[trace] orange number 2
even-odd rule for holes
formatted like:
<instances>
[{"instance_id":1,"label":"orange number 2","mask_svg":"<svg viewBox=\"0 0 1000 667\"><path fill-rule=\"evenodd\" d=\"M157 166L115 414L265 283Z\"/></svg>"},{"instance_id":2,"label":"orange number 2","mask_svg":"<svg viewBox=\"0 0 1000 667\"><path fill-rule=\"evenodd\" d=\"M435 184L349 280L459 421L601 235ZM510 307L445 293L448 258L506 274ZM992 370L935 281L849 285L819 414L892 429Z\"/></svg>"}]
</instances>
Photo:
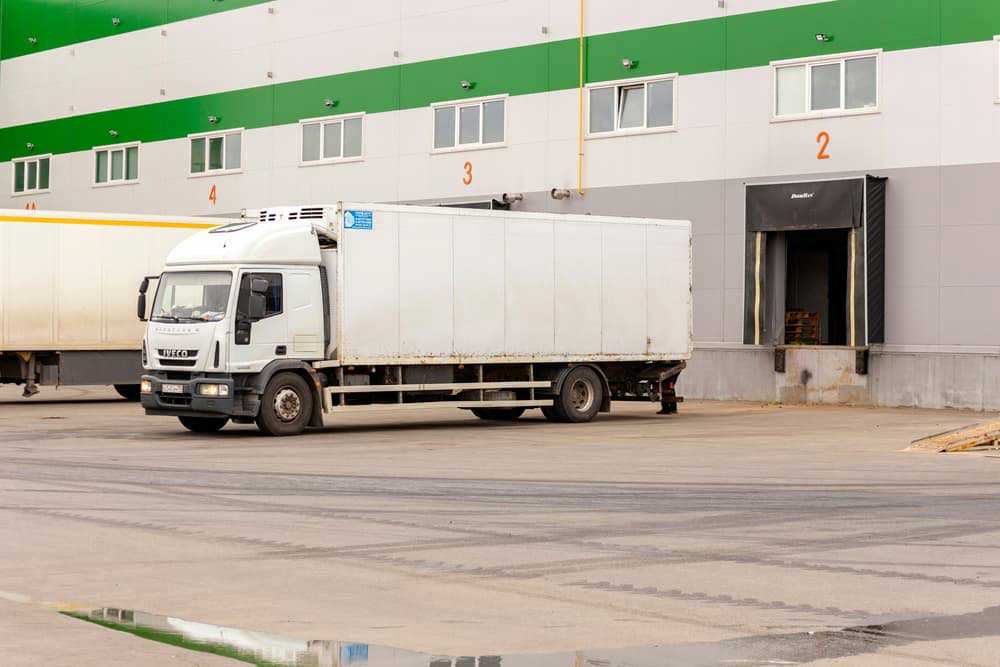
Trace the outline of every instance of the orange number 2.
<instances>
[{"instance_id":1,"label":"orange number 2","mask_svg":"<svg viewBox=\"0 0 1000 667\"><path fill-rule=\"evenodd\" d=\"M217 195L216 186L212 184L208 198L213 204L216 204L217 199Z\"/></svg>"},{"instance_id":2,"label":"orange number 2","mask_svg":"<svg viewBox=\"0 0 1000 667\"><path fill-rule=\"evenodd\" d=\"M817 137L816 142L822 144L818 153L817 159L822 160L830 158L830 155L826 152L830 142L830 136L828 132L822 130Z\"/></svg>"},{"instance_id":3,"label":"orange number 2","mask_svg":"<svg viewBox=\"0 0 1000 667\"><path fill-rule=\"evenodd\" d=\"M472 174L473 167L471 162L466 162L464 165L464 171L465 175L462 180L463 184L467 186L472 184L473 178L473 172Z\"/></svg>"}]
</instances>

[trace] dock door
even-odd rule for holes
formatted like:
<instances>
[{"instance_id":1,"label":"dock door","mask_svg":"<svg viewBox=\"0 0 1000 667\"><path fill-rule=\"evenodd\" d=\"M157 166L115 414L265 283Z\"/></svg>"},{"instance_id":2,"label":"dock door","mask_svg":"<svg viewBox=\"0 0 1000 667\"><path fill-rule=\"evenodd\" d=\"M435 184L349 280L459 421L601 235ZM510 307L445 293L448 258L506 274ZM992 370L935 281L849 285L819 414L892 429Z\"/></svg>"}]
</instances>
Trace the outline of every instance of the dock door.
<instances>
[{"instance_id":1,"label":"dock door","mask_svg":"<svg viewBox=\"0 0 1000 667\"><path fill-rule=\"evenodd\" d=\"M884 275L885 179L869 176L855 179L746 186L746 238L744 343L760 345L823 345L861 348L884 341Z\"/></svg>"}]
</instances>

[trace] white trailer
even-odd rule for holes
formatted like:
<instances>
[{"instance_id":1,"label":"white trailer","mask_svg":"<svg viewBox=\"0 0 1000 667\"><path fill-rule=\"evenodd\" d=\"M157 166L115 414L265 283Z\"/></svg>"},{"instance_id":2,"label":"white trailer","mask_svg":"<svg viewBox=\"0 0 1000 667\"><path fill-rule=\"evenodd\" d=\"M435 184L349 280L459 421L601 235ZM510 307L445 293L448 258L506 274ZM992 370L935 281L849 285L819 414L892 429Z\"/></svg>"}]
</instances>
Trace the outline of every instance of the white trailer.
<instances>
[{"instance_id":1,"label":"white trailer","mask_svg":"<svg viewBox=\"0 0 1000 667\"><path fill-rule=\"evenodd\" d=\"M142 400L148 414L175 415L192 431L215 431L232 421L255 422L268 434L300 433L307 425L322 426L324 414L373 409L418 409L446 405L468 409L484 419L516 419L527 409L539 408L553 421L581 422L610 409L610 399L657 401L665 413L677 410L673 385L691 352L691 235L690 222L352 203L333 206L266 208L243 221L203 232L181 243L169 256L155 296L145 342L147 353Z\"/></svg>"},{"instance_id":2,"label":"white trailer","mask_svg":"<svg viewBox=\"0 0 1000 667\"><path fill-rule=\"evenodd\" d=\"M222 219L25 210L0 210L0 383L24 384L26 397L38 392L37 385L114 385L124 397L139 400L140 350L143 328L136 320L134 288L145 276L160 275L167 252L180 241L196 232L221 224Z\"/></svg>"}]
</instances>

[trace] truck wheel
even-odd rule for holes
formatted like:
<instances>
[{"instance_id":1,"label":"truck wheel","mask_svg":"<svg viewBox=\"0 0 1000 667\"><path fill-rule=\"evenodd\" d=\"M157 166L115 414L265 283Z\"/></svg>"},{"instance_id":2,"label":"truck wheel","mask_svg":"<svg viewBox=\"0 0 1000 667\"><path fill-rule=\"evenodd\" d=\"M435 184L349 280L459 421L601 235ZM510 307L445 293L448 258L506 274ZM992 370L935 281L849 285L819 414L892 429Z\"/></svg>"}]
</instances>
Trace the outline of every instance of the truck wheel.
<instances>
[{"instance_id":1,"label":"truck wheel","mask_svg":"<svg viewBox=\"0 0 1000 667\"><path fill-rule=\"evenodd\" d=\"M140 385L136 384L115 384L114 387L115 391L123 398L130 402L138 402L141 397L141 392Z\"/></svg>"},{"instance_id":2,"label":"truck wheel","mask_svg":"<svg viewBox=\"0 0 1000 667\"><path fill-rule=\"evenodd\" d=\"M228 423L229 419L226 417L212 418L214 417L192 417L182 416L178 419L184 427L193 432L198 433L213 433L219 431Z\"/></svg>"},{"instance_id":3,"label":"truck wheel","mask_svg":"<svg viewBox=\"0 0 1000 667\"><path fill-rule=\"evenodd\" d=\"M471 410L474 415L482 420L503 421L514 421L521 417L525 410L524 408L475 408Z\"/></svg>"},{"instance_id":4,"label":"truck wheel","mask_svg":"<svg viewBox=\"0 0 1000 667\"><path fill-rule=\"evenodd\" d=\"M555 406L542 406L541 411L546 420L557 423L562 422L554 407Z\"/></svg>"},{"instance_id":5,"label":"truck wheel","mask_svg":"<svg viewBox=\"0 0 1000 667\"><path fill-rule=\"evenodd\" d=\"M594 418L600 409L603 401L603 385L600 378L592 368L581 366L573 369L568 373L564 381L559 395L556 399L552 409L558 421L575 423L588 422Z\"/></svg>"},{"instance_id":6,"label":"truck wheel","mask_svg":"<svg viewBox=\"0 0 1000 667\"><path fill-rule=\"evenodd\" d=\"M276 436L296 435L303 432L310 420L313 406L313 395L311 389L303 378L293 372L283 372L275 375L268 384L262 396L259 413L255 421L259 429L267 435Z\"/></svg>"}]
</instances>

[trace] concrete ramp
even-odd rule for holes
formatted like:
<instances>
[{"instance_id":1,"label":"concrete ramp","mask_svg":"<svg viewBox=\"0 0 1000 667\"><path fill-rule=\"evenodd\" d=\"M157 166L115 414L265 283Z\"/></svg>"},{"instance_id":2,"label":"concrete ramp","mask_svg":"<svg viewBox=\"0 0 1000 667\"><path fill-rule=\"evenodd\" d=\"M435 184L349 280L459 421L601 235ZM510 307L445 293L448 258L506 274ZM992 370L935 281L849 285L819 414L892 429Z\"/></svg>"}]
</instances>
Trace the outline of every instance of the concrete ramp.
<instances>
[{"instance_id":1,"label":"concrete ramp","mask_svg":"<svg viewBox=\"0 0 1000 667\"><path fill-rule=\"evenodd\" d=\"M1000 448L1000 420L968 425L951 430L912 441L905 451L950 452L958 452L965 451L980 447Z\"/></svg>"}]
</instances>

